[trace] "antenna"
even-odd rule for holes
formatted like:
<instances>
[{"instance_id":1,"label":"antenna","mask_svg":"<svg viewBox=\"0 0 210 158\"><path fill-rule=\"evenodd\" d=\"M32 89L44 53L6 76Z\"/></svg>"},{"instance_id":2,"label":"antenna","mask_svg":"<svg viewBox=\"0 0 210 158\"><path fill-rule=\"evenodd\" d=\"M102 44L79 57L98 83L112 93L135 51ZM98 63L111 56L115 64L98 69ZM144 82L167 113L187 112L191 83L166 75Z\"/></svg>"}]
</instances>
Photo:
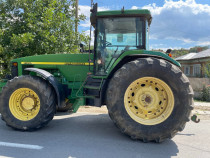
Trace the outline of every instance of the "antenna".
<instances>
[{"instance_id":1,"label":"antenna","mask_svg":"<svg viewBox=\"0 0 210 158\"><path fill-rule=\"evenodd\" d=\"M124 5L123 8L121 10L122 13L124 13Z\"/></svg>"}]
</instances>

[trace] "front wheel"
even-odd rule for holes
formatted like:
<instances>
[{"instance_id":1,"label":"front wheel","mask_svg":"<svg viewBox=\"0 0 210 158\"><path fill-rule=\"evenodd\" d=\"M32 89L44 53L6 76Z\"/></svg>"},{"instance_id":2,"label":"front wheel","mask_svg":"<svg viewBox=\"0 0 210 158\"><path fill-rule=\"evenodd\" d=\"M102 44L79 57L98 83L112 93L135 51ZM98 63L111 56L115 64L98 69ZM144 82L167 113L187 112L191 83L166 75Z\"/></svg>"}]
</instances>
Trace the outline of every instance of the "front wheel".
<instances>
[{"instance_id":1,"label":"front wheel","mask_svg":"<svg viewBox=\"0 0 210 158\"><path fill-rule=\"evenodd\" d=\"M43 79L38 77L26 76L19 76L21 77L16 77L8 82L3 89L0 96L0 111L2 116L2 120L4 120L8 126L18 130L23 130L25 131L30 130L35 130L40 128L48 124L52 120L55 113L56 108L55 95L54 91L47 81Z\"/></svg>"},{"instance_id":2,"label":"front wheel","mask_svg":"<svg viewBox=\"0 0 210 158\"><path fill-rule=\"evenodd\" d=\"M128 63L118 70L110 81L107 91L107 105L110 117L121 131L134 139L139 139L145 142L152 141L161 142L167 138L171 138L179 131L183 130L186 122L189 121L189 116L192 109L193 99L193 91L186 76L182 73L180 69L170 63L160 59L150 58L142 58Z\"/></svg>"}]
</instances>

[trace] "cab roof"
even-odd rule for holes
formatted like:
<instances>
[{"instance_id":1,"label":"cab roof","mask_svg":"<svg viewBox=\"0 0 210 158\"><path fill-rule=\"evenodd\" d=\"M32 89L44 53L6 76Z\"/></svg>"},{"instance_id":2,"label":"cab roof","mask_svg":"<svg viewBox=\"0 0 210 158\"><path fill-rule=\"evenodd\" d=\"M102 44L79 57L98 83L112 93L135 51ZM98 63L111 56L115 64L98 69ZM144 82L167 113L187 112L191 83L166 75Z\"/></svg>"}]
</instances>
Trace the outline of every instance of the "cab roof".
<instances>
[{"instance_id":1,"label":"cab roof","mask_svg":"<svg viewBox=\"0 0 210 158\"><path fill-rule=\"evenodd\" d=\"M126 10L122 9L122 10L100 11L96 12L96 14L91 14L91 22L93 26L95 24L95 20L98 18L113 17L141 17L146 18L150 26L152 19L152 17L150 11L146 9L130 10Z\"/></svg>"}]
</instances>

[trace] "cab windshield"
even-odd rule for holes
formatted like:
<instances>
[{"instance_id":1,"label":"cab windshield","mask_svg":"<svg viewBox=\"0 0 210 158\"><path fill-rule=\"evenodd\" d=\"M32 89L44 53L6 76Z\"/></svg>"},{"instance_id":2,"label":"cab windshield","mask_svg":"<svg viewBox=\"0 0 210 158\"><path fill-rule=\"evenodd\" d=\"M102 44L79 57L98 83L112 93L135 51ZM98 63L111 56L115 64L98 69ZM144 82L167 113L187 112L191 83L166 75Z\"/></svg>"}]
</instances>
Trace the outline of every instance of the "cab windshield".
<instances>
[{"instance_id":1,"label":"cab windshield","mask_svg":"<svg viewBox=\"0 0 210 158\"><path fill-rule=\"evenodd\" d=\"M120 55L126 51L136 49L144 49L146 48L145 44L146 40L145 39L145 22L142 18L138 17L118 18L120 17L116 18L102 18L97 20L96 31L96 44L95 69L96 75L105 75L114 62Z\"/></svg>"}]
</instances>

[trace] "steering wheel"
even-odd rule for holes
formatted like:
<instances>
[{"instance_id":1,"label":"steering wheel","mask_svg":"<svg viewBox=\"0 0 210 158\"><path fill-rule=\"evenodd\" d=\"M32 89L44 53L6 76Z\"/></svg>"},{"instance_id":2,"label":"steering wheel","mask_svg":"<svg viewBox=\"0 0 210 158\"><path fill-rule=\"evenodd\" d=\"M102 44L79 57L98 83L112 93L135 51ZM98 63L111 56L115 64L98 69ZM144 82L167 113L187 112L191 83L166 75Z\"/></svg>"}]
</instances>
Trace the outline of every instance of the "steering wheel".
<instances>
[{"instance_id":1,"label":"steering wheel","mask_svg":"<svg viewBox=\"0 0 210 158\"><path fill-rule=\"evenodd\" d=\"M113 44L110 42L106 41L106 46L111 46Z\"/></svg>"},{"instance_id":2,"label":"steering wheel","mask_svg":"<svg viewBox=\"0 0 210 158\"><path fill-rule=\"evenodd\" d=\"M130 47L130 46L127 45L124 49L123 51L128 51Z\"/></svg>"}]
</instances>

